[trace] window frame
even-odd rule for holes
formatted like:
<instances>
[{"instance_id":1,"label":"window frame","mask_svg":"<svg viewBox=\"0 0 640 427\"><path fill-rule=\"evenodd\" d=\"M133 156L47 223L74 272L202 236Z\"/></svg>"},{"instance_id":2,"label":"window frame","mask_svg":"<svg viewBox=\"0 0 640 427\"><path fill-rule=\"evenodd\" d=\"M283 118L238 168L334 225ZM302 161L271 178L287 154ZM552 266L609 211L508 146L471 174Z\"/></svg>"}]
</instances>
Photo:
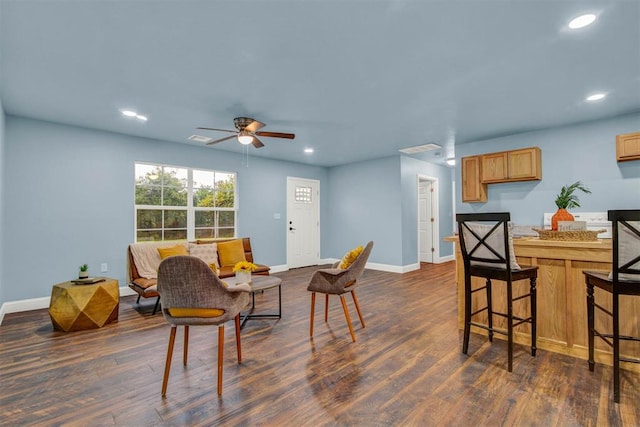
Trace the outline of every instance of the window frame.
<instances>
[{"instance_id":1,"label":"window frame","mask_svg":"<svg viewBox=\"0 0 640 427\"><path fill-rule=\"evenodd\" d=\"M180 166L140 161L134 161L134 180L133 184L134 190L134 242L185 241L193 241L200 239L236 238L238 225L238 181L236 172ZM166 168L186 170L187 174L185 186L187 193L186 206L160 205L151 205L137 204L136 199L138 183L137 169L138 165L147 166L160 169L163 174ZM233 180L233 207L220 207L194 206L194 194L200 187L194 187L194 170L213 174L214 190L214 198L216 191L216 174L231 175ZM182 211L186 210L186 239L165 239L165 231L182 230L184 228L165 228L165 212L171 210ZM138 214L140 210L161 211L161 228L138 229ZM195 219L197 211L214 212L214 218L212 227L196 227ZM138 231L148 231L161 231L162 240L138 240ZM219 225L219 212L233 212L233 223L232 227ZM196 230L213 230L214 237L196 237ZM161 197L160 203L164 203L164 192L165 186L163 182L159 186ZM220 230L232 230L232 236L220 236Z\"/></svg>"}]
</instances>

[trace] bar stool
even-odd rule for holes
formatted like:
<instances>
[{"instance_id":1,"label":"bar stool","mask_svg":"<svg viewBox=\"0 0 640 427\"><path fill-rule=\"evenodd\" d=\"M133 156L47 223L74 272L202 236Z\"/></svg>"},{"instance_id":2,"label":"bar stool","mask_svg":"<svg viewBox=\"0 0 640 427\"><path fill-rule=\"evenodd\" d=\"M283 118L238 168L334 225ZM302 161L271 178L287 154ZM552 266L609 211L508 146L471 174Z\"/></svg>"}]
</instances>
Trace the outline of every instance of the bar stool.
<instances>
[{"instance_id":1,"label":"bar stool","mask_svg":"<svg viewBox=\"0 0 640 427\"><path fill-rule=\"evenodd\" d=\"M620 403L620 361L640 363L640 359L622 356L620 352L620 340L635 341L640 342L640 337L620 335L619 295L626 295L640 296L640 210L610 210L607 217L612 223L612 244L613 254L611 274L594 271L584 271L587 294L587 318L588 322L589 370L594 371L595 364L594 357L594 336L598 336L613 349L614 389L614 399L615 403ZM595 308L613 318L613 330L611 334L601 333L595 329ZM595 302L594 292L594 286L612 294L612 312ZM629 313L634 316L638 313Z\"/></svg>"},{"instance_id":2,"label":"bar stool","mask_svg":"<svg viewBox=\"0 0 640 427\"><path fill-rule=\"evenodd\" d=\"M531 323L531 354L535 357L536 349L536 296L537 266L521 267L517 264L513 248L510 226L510 213L456 214L458 226L460 248L464 263L465 295L464 305L465 313L462 353L467 355L471 325L487 330L489 339L492 343L494 333L507 335L508 351L508 371L512 372L513 346L513 328L524 323ZM492 280L498 280L506 283L507 303L507 313L495 312L492 307ZM525 318L513 314L513 302L529 297L531 315ZM487 306L472 312L472 294L482 290L486 291ZM514 282L529 278L529 293L514 297L513 288ZM493 328L493 315L504 316L507 320L507 331ZM471 321L473 316L487 310L488 321L487 325ZM471 277L480 277L486 279L485 286L472 289Z\"/></svg>"}]
</instances>

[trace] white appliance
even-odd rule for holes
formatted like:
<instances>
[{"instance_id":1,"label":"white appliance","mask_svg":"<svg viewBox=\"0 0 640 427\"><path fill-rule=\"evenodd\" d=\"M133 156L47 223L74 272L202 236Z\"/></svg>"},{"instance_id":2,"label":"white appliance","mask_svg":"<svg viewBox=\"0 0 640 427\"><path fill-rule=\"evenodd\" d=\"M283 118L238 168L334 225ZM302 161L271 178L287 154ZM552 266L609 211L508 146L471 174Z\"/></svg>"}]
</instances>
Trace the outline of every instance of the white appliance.
<instances>
[{"instance_id":1,"label":"white appliance","mask_svg":"<svg viewBox=\"0 0 640 427\"><path fill-rule=\"evenodd\" d=\"M581 212L577 213L571 212L571 213L576 221L585 221L587 224L587 230L591 230L594 231L603 229L607 231L598 234L598 238L612 238L612 227L611 222L607 220L607 212ZM551 229L551 218L555 213L544 213L544 229Z\"/></svg>"}]
</instances>

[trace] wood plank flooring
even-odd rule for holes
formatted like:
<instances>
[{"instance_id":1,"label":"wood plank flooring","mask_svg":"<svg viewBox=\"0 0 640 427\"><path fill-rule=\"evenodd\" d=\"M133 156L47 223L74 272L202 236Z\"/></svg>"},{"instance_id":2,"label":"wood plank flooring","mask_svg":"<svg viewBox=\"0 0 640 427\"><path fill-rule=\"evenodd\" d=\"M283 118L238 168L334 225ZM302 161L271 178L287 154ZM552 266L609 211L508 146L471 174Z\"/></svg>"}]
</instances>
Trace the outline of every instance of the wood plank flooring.
<instances>
[{"instance_id":1,"label":"wood plank flooring","mask_svg":"<svg viewBox=\"0 0 640 427\"><path fill-rule=\"evenodd\" d=\"M237 365L233 324L226 325L223 396L216 396L217 327L192 327L190 331L189 364L181 366L183 328L179 328L167 396L159 396L170 328L160 313L152 317L152 300L136 305L134 296L121 298L119 321L99 329L67 333L53 331L46 309L6 315L0 330L0 425L145 426L283 426L472 426L483 425L552 426L640 426L640 374L623 371L620 405L613 402L611 367L598 365L592 374L588 369L587 362L540 350L534 359L524 346L515 346L513 373L506 372L506 346L503 340L488 343L484 337L472 334L469 357L460 353L461 334L456 325L456 292L453 262L439 265L424 264L421 270L403 274L366 270L357 292L367 327L362 329L350 297L346 297L358 342L352 344L338 297L330 299L329 323L323 323L324 298L317 298L313 340L309 338L310 295L305 288L316 266L276 274L283 279L283 319L249 320L242 332L243 362ZM277 288L256 296L256 312L277 311Z\"/></svg>"}]
</instances>

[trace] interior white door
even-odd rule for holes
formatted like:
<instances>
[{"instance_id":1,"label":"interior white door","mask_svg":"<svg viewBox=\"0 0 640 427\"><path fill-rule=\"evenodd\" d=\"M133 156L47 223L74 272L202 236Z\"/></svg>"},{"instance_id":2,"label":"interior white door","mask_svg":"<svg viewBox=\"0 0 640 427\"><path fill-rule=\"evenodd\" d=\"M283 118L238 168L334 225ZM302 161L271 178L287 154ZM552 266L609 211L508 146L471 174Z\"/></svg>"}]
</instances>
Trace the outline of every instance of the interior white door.
<instances>
[{"instance_id":1,"label":"interior white door","mask_svg":"<svg viewBox=\"0 0 640 427\"><path fill-rule=\"evenodd\" d=\"M319 222L320 202L319 181L307 179L287 177L287 264L289 268L295 268L319 264L320 256L320 235Z\"/></svg>"},{"instance_id":2,"label":"interior white door","mask_svg":"<svg viewBox=\"0 0 640 427\"><path fill-rule=\"evenodd\" d=\"M418 199L419 207L419 254L420 262L425 262L434 263L433 255L434 253L433 238L433 220L434 222L432 200L433 185L431 181L427 181L419 180L419 195Z\"/></svg>"}]
</instances>

